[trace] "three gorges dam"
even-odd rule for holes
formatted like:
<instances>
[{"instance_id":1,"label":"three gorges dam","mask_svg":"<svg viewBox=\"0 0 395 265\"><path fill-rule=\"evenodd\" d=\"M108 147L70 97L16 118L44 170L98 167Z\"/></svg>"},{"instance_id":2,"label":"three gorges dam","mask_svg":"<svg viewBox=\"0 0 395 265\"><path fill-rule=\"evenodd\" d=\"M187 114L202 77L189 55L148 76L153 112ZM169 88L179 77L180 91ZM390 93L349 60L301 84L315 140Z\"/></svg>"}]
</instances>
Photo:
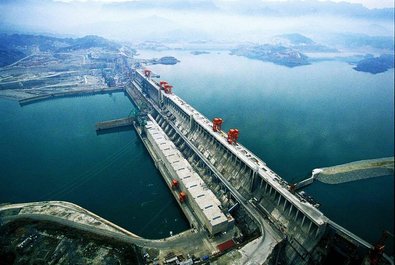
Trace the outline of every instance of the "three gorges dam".
<instances>
[{"instance_id":1,"label":"three gorges dam","mask_svg":"<svg viewBox=\"0 0 395 265\"><path fill-rule=\"evenodd\" d=\"M377 242L368 242L329 219L318 209L319 204L299 189L315 180L328 182L349 181L385 174L393 169L393 158L363 162L313 170L311 177L298 183L288 183L267 166L265 162L239 143L239 131L236 127L226 132L222 130L223 120L219 116L210 120L175 94L170 83L159 79L159 75L146 68L130 69L126 65L125 84L115 90L124 91L136 108L126 117L96 123L97 134L118 131L114 128L128 126L134 128L190 225L189 230L176 234L169 230L169 236L162 239L149 239L143 238L77 205L63 201L48 201L0 205L0 225L8 227L18 227L18 222L30 222L57 225L75 232L82 238L87 235L106 241L125 244L136 250L133 259L139 264L176 264L180 265L201 264L247 264L254 265L269 264L335 265L351 264L372 265L393 264L393 258L385 254L386 239L393 235L386 230ZM31 235L21 241L16 249L29 249L34 241L47 236L46 234ZM114 87L89 91L93 93L113 93ZM68 256L67 247L55 247L62 255ZM52 259L61 259L60 255L52 255ZM66 95L62 92L49 98ZM91 252L91 247L86 247L87 254ZM32 100L44 100L41 96ZM164 213L160 210L155 217ZM70 96L76 96L74 90Z\"/></svg>"},{"instance_id":2,"label":"three gorges dam","mask_svg":"<svg viewBox=\"0 0 395 265\"><path fill-rule=\"evenodd\" d=\"M139 110L131 121L188 220L193 231L201 233L201 240L213 245L212 251L206 258L221 259L224 253L236 251L240 254L230 260L232 264L391 264L394 262L383 251L383 243L372 245L329 219L318 209L318 205L305 197L304 192L298 193L294 184L288 183L268 167L266 163L238 142L239 131L235 128L226 133L221 128L223 121L220 117L209 120L186 102L173 93L173 86L165 81L160 81L150 69L138 69L133 71L131 83L125 90Z\"/></svg>"}]
</instances>

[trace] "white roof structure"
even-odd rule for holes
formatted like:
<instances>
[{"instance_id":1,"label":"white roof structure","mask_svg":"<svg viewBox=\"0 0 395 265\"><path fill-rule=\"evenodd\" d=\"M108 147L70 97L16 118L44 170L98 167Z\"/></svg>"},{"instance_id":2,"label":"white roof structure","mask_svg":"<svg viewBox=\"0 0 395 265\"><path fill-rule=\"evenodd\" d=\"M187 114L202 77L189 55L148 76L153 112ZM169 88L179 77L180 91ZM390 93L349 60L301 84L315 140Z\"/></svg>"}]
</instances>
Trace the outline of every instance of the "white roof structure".
<instances>
[{"instance_id":1,"label":"white roof structure","mask_svg":"<svg viewBox=\"0 0 395 265\"><path fill-rule=\"evenodd\" d=\"M207 188L204 182L201 178L192 168L188 161L182 156L180 152L151 116L149 121L147 121L146 130L148 138L153 146L159 151L163 162L170 173L174 174L174 178L178 179L180 186L187 194L189 199L194 206L194 210L199 212L198 217L203 216L204 220L200 220L209 226L207 230L218 232L218 229L213 229L217 226L225 227L228 219L222 211L220 202L216 197L211 190ZM221 228L222 231L225 230Z\"/></svg>"}]
</instances>

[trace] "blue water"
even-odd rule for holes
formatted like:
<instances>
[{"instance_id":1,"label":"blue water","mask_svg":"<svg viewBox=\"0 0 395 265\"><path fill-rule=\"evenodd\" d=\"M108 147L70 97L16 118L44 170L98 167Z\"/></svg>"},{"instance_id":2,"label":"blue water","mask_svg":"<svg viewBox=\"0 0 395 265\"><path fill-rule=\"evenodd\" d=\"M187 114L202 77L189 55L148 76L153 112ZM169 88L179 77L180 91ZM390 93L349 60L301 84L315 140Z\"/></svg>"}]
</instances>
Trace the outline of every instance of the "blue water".
<instances>
[{"instance_id":1,"label":"blue water","mask_svg":"<svg viewBox=\"0 0 395 265\"><path fill-rule=\"evenodd\" d=\"M189 228L184 216L156 168L140 139L133 130L121 131L108 134L95 135L95 122L128 116L133 107L128 98L122 92L110 95L98 95L86 97L65 98L46 101L20 107L17 102L0 99L0 156L2 160L0 164L0 202L26 202L44 200L66 200L77 204L139 235L149 238L162 238L168 236L170 231L177 233Z\"/></svg>"},{"instance_id":2,"label":"blue water","mask_svg":"<svg viewBox=\"0 0 395 265\"><path fill-rule=\"evenodd\" d=\"M375 75L353 71L353 66L343 62L328 61L301 67L289 68L246 58L229 55L223 52L195 56L187 52L175 51L155 52L139 51L142 57L159 57L169 55L177 57L181 62L173 66L157 65L150 67L161 75L163 79L174 85L173 91L209 118L220 117L224 119L224 129L235 128L240 129L240 142L264 160L272 169L289 182L295 182L309 175L312 169L360 160L394 156L394 70ZM168 236L170 229L174 232L185 230L187 225L177 205L154 166L142 143L132 130L96 136L93 125L98 121L126 116L133 107L122 93L79 98L68 98L42 102L21 107L13 101L0 100L0 154L4 161L0 165L0 202L9 201L14 202L47 199L69 200L97 213L140 235L153 238ZM394 232L394 176L389 176L337 185L314 184L305 190L322 204L321 210L329 217L370 242L376 242L384 228Z\"/></svg>"},{"instance_id":3,"label":"blue water","mask_svg":"<svg viewBox=\"0 0 395 265\"><path fill-rule=\"evenodd\" d=\"M157 52L139 51L142 57L158 57L169 55L177 57L181 62L173 66L157 65L149 67L159 73L163 79L174 85L174 92L211 119L218 116L224 119L224 129L238 128L240 132L240 142L251 150L267 163L269 167L289 182L296 182L310 175L313 168L330 166L358 160L394 156L394 70L375 75L352 70L352 65L343 62L331 61L316 63L307 66L290 68L260 61L229 55L225 52L213 52L209 54L194 56L188 52L172 51ZM322 204L321 210L329 217L370 242L376 242L385 228L394 232L394 176L384 177L337 185L315 184L305 190Z\"/></svg>"},{"instance_id":4,"label":"blue water","mask_svg":"<svg viewBox=\"0 0 395 265\"><path fill-rule=\"evenodd\" d=\"M350 229L358 235L372 243L377 242L381 236L381 232L384 230L394 231L393 225L394 215L393 207L394 205L394 176L385 176L381 177L368 179L336 185L330 185L318 182L313 185L306 188L306 192L319 200L322 205L321 210L338 223L343 226ZM393 239L389 238L387 242L388 244L386 252L393 255L394 251Z\"/></svg>"}]
</instances>

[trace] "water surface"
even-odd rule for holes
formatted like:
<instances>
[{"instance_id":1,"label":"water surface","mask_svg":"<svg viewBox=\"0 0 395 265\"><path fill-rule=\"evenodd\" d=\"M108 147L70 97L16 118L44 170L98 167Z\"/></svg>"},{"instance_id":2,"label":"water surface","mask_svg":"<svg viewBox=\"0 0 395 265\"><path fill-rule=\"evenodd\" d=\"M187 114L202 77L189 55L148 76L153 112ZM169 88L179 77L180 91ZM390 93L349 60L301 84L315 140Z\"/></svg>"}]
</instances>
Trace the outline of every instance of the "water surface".
<instances>
[{"instance_id":1,"label":"water surface","mask_svg":"<svg viewBox=\"0 0 395 265\"><path fill-rule=\"evenodd\" d=\"M182 62L173 66L157 65L149 67L174 86L173 91L209 118L220 117L224 119L223 129L238 128L240 132L240 142L266 162L268 166L289 182L296 182L310 175L313 168L332 166L359 160L394 156L394 69L377 75L354 71L353 66L345 62L325 61L306 66L290 68L247 58L229 55L225 52L216 52L195 56L188 52L174 51L155 52L147 51L139 51L142 57L160 57L166 55L173 55ZM329 217L370 242L376 242L385 228L394 232L394 177L385 177L337 185L314 184L306 190L322 204L321 210Z\"/></svg>"},{"instance_id":2,"label":"water surface","mask_svg":"<svg viewBox=\"0 0 395 265\"><path fill-rule=\"evenodd\" d=\"M240 129L240 142L266 162L268 166L289 182L295 182L308 176L314 168L331 166L358 160L394 156L394 70L375 75L353 71L353 66L343 62L329 61L296 68L289 68L246 58L228 55L225 51L195 56L188 52L176 51L155 52L139 51L142 57L159 57L170 55L177 57L181 62L175 65L157 65L150 67L175 87L173 91L209 118L220 117L224 119L224 129L236 128ZM77 203L130 230L147 237L160 237L186 228L186 223L177 205L154 166L142 143L132 130L96 136L93 125L98 121L127 116L133 106L122 93L111 95L100 95L91 97L58 99L20 107L16 102L0 100L0 142L2 147L0 153L4 162L0 164L0 202L35 201L41 199L63 199ZM322 204L321 210L332 219L368 241L375 242L385 228L394 232L394 177L389 176L337 185L314 184L305 190Z\"/></svg>"},{"instance_id":3,"label":"water surface","mask_svg":"<svg viewBox=\"0 0 395 265\"><path fill-rule=\"evenodd\" d=\"M125 130L106 134L96 135L95 122L128 116L133 107L128 98L122 93L115 93L111 95L100 95L49 100L20 107L17 102L0 99L0 155L2 159L0 166L0 202L26 202L44 200L66 200L77 204L141 236L151 238L166 238L171 230L175 233L188 229L188 224L160 174L156 169L147 151L134 130Z\"/></svg>"}]
</instances>

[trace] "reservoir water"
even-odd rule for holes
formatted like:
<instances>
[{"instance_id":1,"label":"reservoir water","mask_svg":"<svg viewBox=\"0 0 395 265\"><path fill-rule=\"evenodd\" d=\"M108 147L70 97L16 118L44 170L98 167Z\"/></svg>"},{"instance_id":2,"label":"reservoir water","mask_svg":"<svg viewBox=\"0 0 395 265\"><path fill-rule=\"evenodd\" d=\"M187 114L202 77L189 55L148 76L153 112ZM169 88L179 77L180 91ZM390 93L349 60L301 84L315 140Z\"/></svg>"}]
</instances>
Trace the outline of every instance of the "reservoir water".
<instances>
[{"instance_id":1,"label":"reservoir water","mask_svg":"<svg viewBox=\"0 0 395 265\"><path fill-rule=\"evenodd\" d=\"M289 182L296 182L309 176L314 168L330 166L360 160L394 156L394 69L376 75L354 71L352 64L336 61L326 61L305 66L292 68L230 55L226 52L213 52L209 54L193 55L188 52L174 51L155 52L149 51L139 51L141 58L159 57L172 55L181 61L175 65L155 65L149 67L174 86L173 91L209 118L220 117L224 119L223 129L238 128L240 132L240 142L260 157L272 169ZM394 231L394 176L383 177L336 185L328 185L317 183L307 188L306 192L322 205L320 209L330 218L372 243L379 239L383 230ZM393 244L389 244L388 252L393 253Z\"/></svg>"},{"instance_id":2,"label":"reservoir water","mask_svg":"<svg viewBox=\"0 0 395 265\"><path fill-rule=\"evenodd\" d=\"M147 151L134 130L128 130L96 135L95 122L127 116L134 107L124 93L115 93L111 95L100 95L49 100L20 107L17 102L0 99L0 155L2 159L0 166L0 202L26 202L44 200L66 200L77 204L141 236L149 238L161 238L169 236L169 232L177 233L186 230L189 226L183 214L160 174L156 169Z\"/></svg>"},{"instance_id":3,"label":"reservoir water","mask_svg":"<svg viewBox=\"0 0 395 265\"><path fill-rule=\"evenodd\" d=\"M220 117L224 119L223 129L238 128L240 132L240 142L266 162L268 166L289 182L296 182L311 174L311 169L366 159L394 156L394 70L375 75L353 71L353 66L343 62L327 61L301 67L290 68L230 55L225 52L213 52L196 56L184 51L139 51L141 58L174 56L182 62L175 65L155 65L149 67L174 86L174 92L209 118ZM56 199L72 201L140 235L153 238L167 236L170 230L177 232L187 228L187 224L140 140L132 130L96 136L94 129L95 122L128 115L132 107L129 101L122 93L79 98L68 98L42 102L21 107L13 101L0 100L0 137L1 145L0 154L4 161L0 165L0 202L12 202ZM319 208L329 217L370 242L376 242L384 228L394 232L394 177L389 176L338 185L315 184L305 190L323 205Z\"/></svg>"}]
</instances>

